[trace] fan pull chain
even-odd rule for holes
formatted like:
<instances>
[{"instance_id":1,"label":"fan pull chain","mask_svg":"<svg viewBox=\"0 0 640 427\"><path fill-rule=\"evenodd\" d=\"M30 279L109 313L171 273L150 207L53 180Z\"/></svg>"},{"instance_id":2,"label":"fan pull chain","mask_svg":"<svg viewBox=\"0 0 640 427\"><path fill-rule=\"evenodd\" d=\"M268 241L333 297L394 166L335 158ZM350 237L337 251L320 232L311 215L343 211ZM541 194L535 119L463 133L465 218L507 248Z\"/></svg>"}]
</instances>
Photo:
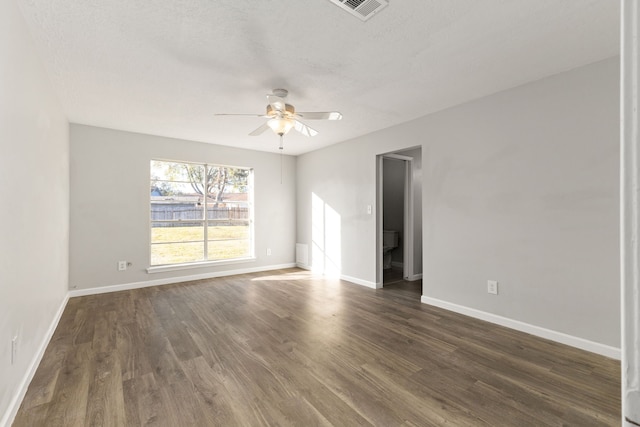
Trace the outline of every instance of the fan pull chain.
<instances>
[{"instance_id":1,"label":"fan pull chain","mask_svg":"<svg viewBox=\"0 0 640 427\"><path fill-rule=\"evenodd\" d=\"M282 184L283 168L283 134L280 134L280 143L279 147L280 153L280 184Z\"/></svg>"}]
</instances>

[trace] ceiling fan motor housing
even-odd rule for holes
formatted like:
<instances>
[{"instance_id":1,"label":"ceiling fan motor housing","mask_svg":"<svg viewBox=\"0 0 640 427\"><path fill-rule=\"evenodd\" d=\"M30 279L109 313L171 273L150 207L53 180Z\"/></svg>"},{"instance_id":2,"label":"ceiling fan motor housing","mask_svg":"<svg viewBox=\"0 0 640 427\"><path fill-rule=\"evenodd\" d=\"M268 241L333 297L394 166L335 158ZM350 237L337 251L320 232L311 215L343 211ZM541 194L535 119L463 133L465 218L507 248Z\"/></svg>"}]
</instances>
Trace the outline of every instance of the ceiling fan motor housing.
<instances>
[{"instance_id":1,"label":"ceiling fan motor housing","mask_svg":"<svg viewBox=\"0 0 640 427\"><path fill-rule=\"evenodd\" d=\"M287 97L288 93L288 90L284 89L273 89L272 92L272 94L278 97L283 98Z\"/></svg>"},{"instance_id":2,"label":"ceiling fan motor housing","mask_svg":"<svg viewBox=\"0 0 640 427\"><path fill-rule=\"evenodd\" d=\"M275 117L277 116L279 111L274 109L269 103L266 108L266 115L271 117ZM294 106L289 104L285 104L285 108L283 112L288 113L287 115L293 115L295 114L295 110Z\"/></svg>"}]
</instances>

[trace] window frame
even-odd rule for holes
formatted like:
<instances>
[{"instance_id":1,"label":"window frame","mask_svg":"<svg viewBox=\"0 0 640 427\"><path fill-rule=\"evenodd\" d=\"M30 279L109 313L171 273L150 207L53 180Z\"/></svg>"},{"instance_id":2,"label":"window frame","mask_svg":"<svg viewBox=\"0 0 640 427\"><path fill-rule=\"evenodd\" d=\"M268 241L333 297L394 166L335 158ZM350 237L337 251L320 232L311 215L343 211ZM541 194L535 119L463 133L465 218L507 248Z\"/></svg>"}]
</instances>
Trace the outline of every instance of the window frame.
<instances>
[{"instance_id":1,"label":"window frame","mask_svg":"<svg viewBox=\"0 0 640 427\"><path fill-rule=\"evenodd\" d=\"M147 273L152 273L230 264L244 263L256 260L255 253L255 228L254 213L255 209L254 200L254 168L250 167L235 166L205 162L188 161L153 158L149 162L148 184L149 188L149 198L147 206L149 239L148 245L149 255ZM151 212L153 201L151 191L154 180L151 174L153 162L159 162L172 163L180 165L192 165L204 167L203 183L209 169L217 167L245 170L249 172L247 178L247 190L248 226L248 255L239 257L209 260L209 246L214 241L209 241L209 227L216 225L216 219L208 218L207 197L205 193L204 197L204 203L202 203L202 219L188 219L202 227L203 239L203 259L195 261L179 262L167 264L152 265L153 244L153 223L162 223L179 222L179 220L153 220ZM175 183L183 183L183 181L176 180ZM180 243L179 240L171 243Z\"/></svg>"}]
</instances>

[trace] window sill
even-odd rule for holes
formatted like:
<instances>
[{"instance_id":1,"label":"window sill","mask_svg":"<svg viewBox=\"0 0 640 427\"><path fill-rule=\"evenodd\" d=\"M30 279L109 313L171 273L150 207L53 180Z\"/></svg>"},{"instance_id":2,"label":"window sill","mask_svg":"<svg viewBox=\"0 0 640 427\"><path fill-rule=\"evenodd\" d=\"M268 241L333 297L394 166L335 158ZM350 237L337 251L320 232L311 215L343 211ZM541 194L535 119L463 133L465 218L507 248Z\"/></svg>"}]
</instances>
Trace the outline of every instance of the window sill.
<instances>
[{"instance_id":1,"label":"window sill","mask_svg":"<svg viewBox=\"0 0 640 427\"><path fill-rule=\"evenodd\" d=\"M210 267L216 266L236 264L250 262L257 260L255 257L247 257L245 258L241 258L230 260L208 261L178 264L156 266L152 266L146 269L148 274L149 274L166 272Z\"/></svg>"}]
</instances>

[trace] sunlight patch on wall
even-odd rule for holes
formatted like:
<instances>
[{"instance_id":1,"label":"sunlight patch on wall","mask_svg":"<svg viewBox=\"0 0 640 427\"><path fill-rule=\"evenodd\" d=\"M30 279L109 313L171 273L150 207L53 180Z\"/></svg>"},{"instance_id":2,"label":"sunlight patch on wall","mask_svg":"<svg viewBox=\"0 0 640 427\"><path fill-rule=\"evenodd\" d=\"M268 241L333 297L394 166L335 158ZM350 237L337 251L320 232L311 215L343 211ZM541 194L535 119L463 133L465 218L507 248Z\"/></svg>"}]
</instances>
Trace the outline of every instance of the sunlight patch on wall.
<instances>
[{"instance_id":1,"label":"sunlight patch on wall","mask_svg":"<svg viewBox=\"0 0 640 427\"><path fill-rule=\"evenodd\" d=\"M341 272L341 217L338 212L325 202L316 194L312 192L312 252L311 267L312 271L330 276L340 277Z\"/></svg>"}]
</instances>

